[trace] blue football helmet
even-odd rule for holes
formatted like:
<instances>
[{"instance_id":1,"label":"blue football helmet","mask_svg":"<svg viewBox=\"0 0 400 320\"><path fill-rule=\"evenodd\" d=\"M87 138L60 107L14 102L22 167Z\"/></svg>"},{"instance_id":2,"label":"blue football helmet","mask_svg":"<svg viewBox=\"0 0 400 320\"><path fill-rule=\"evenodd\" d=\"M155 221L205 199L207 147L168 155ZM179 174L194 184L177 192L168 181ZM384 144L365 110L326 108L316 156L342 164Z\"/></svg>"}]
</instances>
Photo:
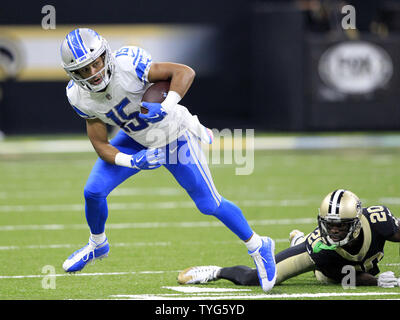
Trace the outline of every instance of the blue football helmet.
<instances>
[{"instance_id":1,"label":"blue football helmet","mask_svg":"<svg viewBox=\"0 0 400 320\"><path fill-rule=\"evenodd\" d=\"M87 28L81 28L71 31L65 38L61 46L61 50L62 66L74 82L85 90L92 92L97 92L106 88L111 79L114 67L113 57L107 41L95 31ZM92 63L100 56L103 56L104 67L94 75L87 78L82 78L78 71L80 69ZM90 83L89 81L100 74L102 82L96 85Z\"/></svg>"}]
</instances>

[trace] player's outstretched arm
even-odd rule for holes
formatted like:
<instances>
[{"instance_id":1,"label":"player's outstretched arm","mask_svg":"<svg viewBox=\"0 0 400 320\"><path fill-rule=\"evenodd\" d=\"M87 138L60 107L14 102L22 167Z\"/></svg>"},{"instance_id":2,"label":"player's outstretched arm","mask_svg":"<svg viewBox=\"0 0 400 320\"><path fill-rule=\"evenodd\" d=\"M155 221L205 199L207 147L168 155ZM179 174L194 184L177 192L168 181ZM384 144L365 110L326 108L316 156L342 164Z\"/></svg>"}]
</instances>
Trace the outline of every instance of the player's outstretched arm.
<instances>
[{"instance_id":1,"label":"player's outstretched arm","mask_svg":"<svg viewBox=\"0 0 400 320\"><path fill-rule=\"evenodd\" d=\"M359 286L377 286L378 284L378 279L374 276L368 273L364 272L356 275L356 285Z\"/></svg>"},{"instance_id":2,"label":"player's outstretched arm","mask_svg":"<svg viewBox=\"0 0 400 320\"><path fill-rule=\"evenodd\" d=\"M400 242L400 228L387 240L394 242ZM398 217L397 220L397 225L400 225L400 220Z\"/></svg>"},{"instance_id":3,"label":"player's outstretched arm","mask_svg":"<svg viewBox=\"0 0 400 320\"><path fill-rule=\"evenodd\" d=\"M386 288L392 288L398 286L399 286L399 280L392 271L387 271L382 273L377 277L373 276L373 275L366 272L358 273L356 277L356 285L359 286L376 286Z\"/></svg>"}]
</instances>

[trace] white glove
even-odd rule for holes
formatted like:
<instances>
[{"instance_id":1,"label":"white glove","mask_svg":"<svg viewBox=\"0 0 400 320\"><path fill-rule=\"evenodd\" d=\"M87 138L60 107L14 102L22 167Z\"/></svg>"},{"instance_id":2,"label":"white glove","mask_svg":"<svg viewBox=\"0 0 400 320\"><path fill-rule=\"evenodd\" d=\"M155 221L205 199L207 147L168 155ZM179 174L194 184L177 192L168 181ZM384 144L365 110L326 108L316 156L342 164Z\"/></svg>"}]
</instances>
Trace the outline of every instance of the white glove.
<instances>
[{"instance_id":1,"label":"white glove","mask_svg":"<svg viewBox=\"0 0 400 320\"><path fill-rule=\"evenodd\" d=\"M388 272L381 273L378 277L378 285L379 287L388 288L392 288L396 286L399 286L399 279L396 278L395 274L391 271L386 271Z\"/></svg>"}]
</instances>

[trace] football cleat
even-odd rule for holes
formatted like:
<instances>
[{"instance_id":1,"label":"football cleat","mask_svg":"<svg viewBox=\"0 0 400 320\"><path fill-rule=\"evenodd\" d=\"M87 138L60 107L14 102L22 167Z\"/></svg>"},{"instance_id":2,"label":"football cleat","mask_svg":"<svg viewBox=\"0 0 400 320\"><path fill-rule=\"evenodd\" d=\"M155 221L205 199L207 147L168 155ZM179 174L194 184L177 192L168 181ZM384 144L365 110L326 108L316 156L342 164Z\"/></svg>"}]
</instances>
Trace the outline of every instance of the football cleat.
<instances>
[{"instance_id":1,"label":"football cleat","mask_svg":"<svg viewBox=\"0 0 400 320\"><path fill-rule=\"evenodd\" d=\"M271 290L275 284L277 274L274 250L275 250L275 243L271 238L267 237L261 237L262 241L262 245L257 249L251 252L248 252L253 259L256 266L258 276L261 287L266 292Z\"/></svg>"},{"instance_id":2,"label":"football cleat","mask_svg":"<svg viewBox=\"0 0 400 320\"><path fill-rule=\"evenodd\" d=\"M191 267L184 270L180 272L177 279L180 284L197 284L206 283L212 281L218 280L218 274L222 267L214 266L198 266L196 267Z\"/></svg>"},{"instance_id":3,"label":"football cleat","mask_svg":"<svg viewBox=\"0 0 400 320\"><path fill-rule=\"evenodd\" d=\"M304 233L296 229L295 229L290 232L289 237L290 247L292 247L300 243L301 243L301 241L304 237Z\"/></svg>"},{"instance_id":4,"label":"football cleat","mask_svg":"<svg viewBox=\"0 0 400 320\"><path fill-rule=\"evenodd\" d=\"M81 270L85 267L87 263L92 262L97 259L101 259L107 257L109 252L109 244L107 239L100 244L96 244L93 240L89 239L89 242L82 248L76 251L67 258L63 264L63 269L67 272L76 272Z\"/></svg>"}]
</instances>

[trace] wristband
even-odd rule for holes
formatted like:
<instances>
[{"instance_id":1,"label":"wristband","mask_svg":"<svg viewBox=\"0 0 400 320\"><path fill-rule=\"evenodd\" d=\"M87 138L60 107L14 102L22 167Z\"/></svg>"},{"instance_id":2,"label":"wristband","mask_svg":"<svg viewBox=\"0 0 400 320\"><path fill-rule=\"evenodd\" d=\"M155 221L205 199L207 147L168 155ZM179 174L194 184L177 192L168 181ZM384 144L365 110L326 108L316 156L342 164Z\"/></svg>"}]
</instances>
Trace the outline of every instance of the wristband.
<instances>
[{"instance_id":1,"label":"wristband","mask_svg":"<svg viewBox=\"0 0 400 320\"><path fill-rule=\"evenodd\" d=\"M177 104L178 104L181 99L182 99L180 95L177 92L173 91L169 91L166 98L165 99L161 104L167 113Z\"/></svg>"},{"instance_id":2,"label":"wristband","mask_svg":"<svg viewBox=\"0 0 400 320\"><path fill-rule=\"evenodd\" d=\"M132 168L131 162L132 156L124 153L120 152L118 153L117 153L114 160L116 165Z\"/></svg>"}]
</instances>

